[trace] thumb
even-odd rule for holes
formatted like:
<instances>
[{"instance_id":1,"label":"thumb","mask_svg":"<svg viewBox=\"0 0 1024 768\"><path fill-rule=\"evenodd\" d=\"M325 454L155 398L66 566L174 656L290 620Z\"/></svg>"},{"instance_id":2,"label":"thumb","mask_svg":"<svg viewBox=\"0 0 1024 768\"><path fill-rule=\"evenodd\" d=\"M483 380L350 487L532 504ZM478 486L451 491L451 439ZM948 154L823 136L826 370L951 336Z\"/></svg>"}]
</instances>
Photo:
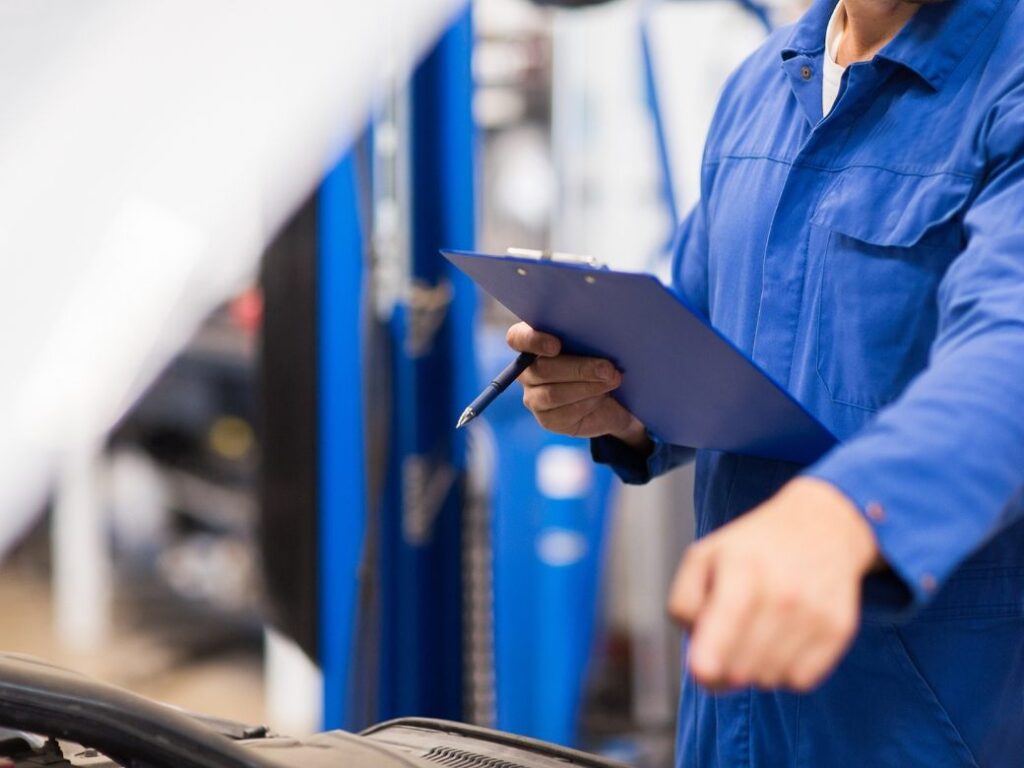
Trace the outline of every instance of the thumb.
<instances>
[{"instance_id":1,"label":"thumb","mask_svg":"<svg viewBox=\"0 0 1024 768\"><path fill-rule=\"evenodd\" d=\"M709 596L714 558L714 549L710 542L705 541L691 544L685 551L671 588L668 606L669 615L688 631L693 627Z\"/></svg>"}]
</instances>

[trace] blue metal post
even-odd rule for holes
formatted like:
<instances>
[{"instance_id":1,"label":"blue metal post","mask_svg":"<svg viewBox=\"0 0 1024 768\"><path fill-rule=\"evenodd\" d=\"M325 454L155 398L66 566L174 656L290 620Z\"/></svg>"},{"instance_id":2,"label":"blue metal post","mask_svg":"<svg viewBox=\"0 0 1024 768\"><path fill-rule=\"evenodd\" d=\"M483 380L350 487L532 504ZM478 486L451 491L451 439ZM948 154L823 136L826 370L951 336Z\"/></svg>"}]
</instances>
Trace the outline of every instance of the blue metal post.
<instances>
[{"instance_id":1,"label":"blue metal post","mask_svg":"<svg viewBox=\"0 0 1024 768\"><path fill-rule=\"evenodd\" d=\"M472 334L475 311L475 290L469 280L454 271L437 251L444 247L472 248L475 237L474 176L475 134L471 109L472 83L470 67L472 28L468 10L454 23L413 75L410 92L410 294L394 315L394 389L391 467L381 517L381 681L378 712L380 718L413 714L460 718L463 704L462 507L462 480L465 463L463 437L453 428L463 404L471 397L476 381Z\"/></svg>"},{"instance_id":2,"label":"blue metal post","mask_svg":"<svg viewBox=\"0 0 1024 768\"><path fill-rule=\"evenodd\" d=\"M320 427L319 431L320 575L320 653L324 684L324 728L357 727L358 713L353 712L351 674L359 590L358 582L366 524L362 373L362 292L363 253L354 159L350 152L323 181L319 202L319 389Z\"/></svg>"},{"instance_id":3,"label":"blue metal post","mask_svg":"<svg viewBox=\"0 0 1024 768\"><path fill-rule=\"evenodd\" d=\"M358 728L369 720L412 714L460 718L463 697L461 488L465 465L465 440L453 430L459 411L475 392L477 381L473 343L476 292L469 280L448 266L438 252L441 247L472 248L475 240L474 173L475 134L471 108L472 23L468 11L455 22L413 75L410 91L410 294L397 306L392 321L393 362L390 449L386 482L378 513L379 619L374 647L378 660L374 712L356 711L354 665L371 663L371 659L354 659L360 571L367 528L367 498L362 393L363 245L353 156L343 159L322 185L320 204L320 476L321 658L324 676L324 727Z\"/></svg>"}]
</instances>

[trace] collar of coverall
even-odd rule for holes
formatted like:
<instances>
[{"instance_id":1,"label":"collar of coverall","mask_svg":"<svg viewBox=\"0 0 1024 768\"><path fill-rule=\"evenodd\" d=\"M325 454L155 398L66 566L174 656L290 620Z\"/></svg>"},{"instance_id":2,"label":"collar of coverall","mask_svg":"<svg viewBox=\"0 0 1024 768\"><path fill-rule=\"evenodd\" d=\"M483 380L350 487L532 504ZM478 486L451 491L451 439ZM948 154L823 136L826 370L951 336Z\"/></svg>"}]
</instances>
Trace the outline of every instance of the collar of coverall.
<instances>
[{"instance_id":1,"label":"collar of coverall","mask_svg":"<svg viewBox=\"0 0 1024 768\"><path fill-rule=\"evenodd\" d=\"M939 90L971 49L1001 5L1012 0L949 0L945 2L923 5L896 37L882 49L877 58L889 60L914 72L935 91ZM783 62L797 55L815 55L823 52L827 26L837 3L836 0L815 0L814 4L794 27L781 53Z\"/></svg>"}]
</instances>

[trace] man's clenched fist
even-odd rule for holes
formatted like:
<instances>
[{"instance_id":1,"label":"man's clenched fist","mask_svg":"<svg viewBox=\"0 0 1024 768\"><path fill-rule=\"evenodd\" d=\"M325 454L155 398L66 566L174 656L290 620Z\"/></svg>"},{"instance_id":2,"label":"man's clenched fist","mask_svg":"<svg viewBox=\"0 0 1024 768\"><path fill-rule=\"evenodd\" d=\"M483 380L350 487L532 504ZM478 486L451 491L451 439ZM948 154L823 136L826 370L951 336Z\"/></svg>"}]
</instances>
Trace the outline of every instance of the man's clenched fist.
<instances>
[{"instance_id":1,"label":"man's clenched fist","mask_svg":"<svg viewBox=\"0 0 1024 768\"><path fill-rule=\"evenodd\" d=\"M763 688L788 688L804 692L816 686L838 663L857 631L862 579L880 558L873 532L850 501L830 484L810 478L797 478L762 505L688 547L677 573L669 601L669 613L691 631L688 666L698 683L719 690L751 685Z\"/></svg>"}]
</instances>

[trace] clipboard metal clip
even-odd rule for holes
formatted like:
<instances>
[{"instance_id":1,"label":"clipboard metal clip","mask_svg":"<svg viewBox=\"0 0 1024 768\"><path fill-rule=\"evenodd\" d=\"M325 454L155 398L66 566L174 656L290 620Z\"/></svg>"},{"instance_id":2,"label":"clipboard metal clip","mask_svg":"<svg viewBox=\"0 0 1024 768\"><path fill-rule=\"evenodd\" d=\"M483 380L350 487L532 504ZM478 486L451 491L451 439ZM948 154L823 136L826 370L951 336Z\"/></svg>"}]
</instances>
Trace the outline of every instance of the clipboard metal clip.
<instances>
[{"instance_id":1,"label":"clipboard metal clip","mask_svg":"<svg viewBox=\"0 0 1024 768\"><path fill-rule=\"evenodd\" d=\"M604 269L608 267L594 256L573 254L563 252L509 247L506 251L506 255L521 258L530 258L545 261L550 261L583 265L598 269Z\"/></svg>"}]
</instances>

